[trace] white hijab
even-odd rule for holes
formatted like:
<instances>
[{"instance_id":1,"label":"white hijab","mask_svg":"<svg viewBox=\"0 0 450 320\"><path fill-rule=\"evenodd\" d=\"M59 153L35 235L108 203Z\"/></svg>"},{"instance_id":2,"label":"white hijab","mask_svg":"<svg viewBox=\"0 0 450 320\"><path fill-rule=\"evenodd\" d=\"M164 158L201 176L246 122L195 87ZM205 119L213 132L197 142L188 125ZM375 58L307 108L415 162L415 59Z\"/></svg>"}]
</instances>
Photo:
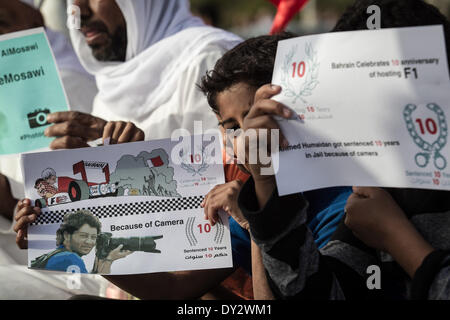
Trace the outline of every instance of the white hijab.
<instances>
[{"instance_id":1,"label":"white hijab","mask_svg":"<svg viewBox=\"0 0 450 320\"><path fill-rule=\"evenodd\" d=\"M169 100L177 86L178 76L188 68L192 60L209 45L217 44L229 50L241 41L239 37L222 30L205 26L201 20L190 13L188 0L116 0L126 20L128 44L125 62L100 62L95 59L81 32L77 30L71 30L71 35L73 46L86 70L96 76L99 93L96 99L100 101L99 105L107 106L107 114L113 113L117 118L128 119L137 123L143 122L157 108ZM196 84L192 83L192 90L196 90ZM67 0L70 5L73 0ZM96 110L97 116L100 110Z\"/></svg>"},{"instance_id":2,"label":"white hijab","mask_svg":"<svg viewBox=\"0 0 450 320\"><path fill-rule=\"evenodd\" d=\"M77 72L88 77L92 77L92 75L86 72L86 71L81 64L70 43L69 39L63 34L59 32L54 31L46 27L46 33L50 43L52 49L54 53L57 65L60 70L68 70L72 71Z\"/></svg>"}]
</instances>

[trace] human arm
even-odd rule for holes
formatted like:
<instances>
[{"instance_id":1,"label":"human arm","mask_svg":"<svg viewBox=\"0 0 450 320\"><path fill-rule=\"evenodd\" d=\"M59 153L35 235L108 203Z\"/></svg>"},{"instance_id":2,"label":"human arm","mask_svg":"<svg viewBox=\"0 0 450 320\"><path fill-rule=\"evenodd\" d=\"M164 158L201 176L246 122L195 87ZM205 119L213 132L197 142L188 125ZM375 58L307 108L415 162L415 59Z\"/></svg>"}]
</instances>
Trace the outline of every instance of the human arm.
<instances>
[{"instance_id":1,"label":"human arm","mask_svg":"<svg viewBox=\"0 0 450 320\"><path fill-rule=\"evenodd\" d=\"M258 251L254 250L252 254L255 258L253 268L257 272L256 276L262 281L254 287L254 297L267 298L288 299L313 297L319 299L337 298L341 297L332 274L323 262L312 235L306 226L307 214L307 200L300 194L278 197L274 173L264 169L272 167L272 163L264 163L260 158L254 164L249 161L249 154L260 155L261 147L269 154L279 146L286 146L287 142L283 134L279 134L280 141L272 141L264 146L262 139L257 143L245 142L245 159L238 154L238 158L245 161L245 166L252 176L243 187L238 200L239 206L245 217L249 222L253 242L260 248L260 257ZM268 135L272 136L272 130L279 130L279 124L273 119L274 115L289 119L293 112L281 104L269 98L281 92L281 88L277 86L265 85L256 91L252 107L244 120L243 131L256 130L258 138L261 129L265 129ZM313 287L320 288L314 291Z\"/></svg>"},{"instance_id":2,"label":"human arm","mask_svg":"<svg viewBox=\"0 0 450 320\"><path fill-rule=\"evenodd\" d=\"M246 182L241 191L238 201L240 207L244 215L249 222L252 239L260 250L267 280L273 296L277 299L340 299L344 297L336 281L336 277L330 269L317 248L312 235L306 226L307 216L307 203L305 198L300 194L278 197L276 188L269 198L264 207L260 208L255 192L254 182L252 178ZM270 297L270 292L267 292L267 287L262 282L261 286L254 287L254 297ZM256 275L263 279L261 269ZM261 263L256 260L251 263Z\"/></svg>"},{"instance_id":3,"label":"human arm","mask_svg":"<svg viewBox=\"0 0 450 320\"><path fill-rule=\"evenodd\" d=\"M390 254L408 274L412 278L426 256L430 254L434 249L421 235L406 216L402 210L387 192L381 188L361 187L353 187L354 192L349 198L347 202L345 223L353 232L356 236L369 246L376 249L384 251Z\"/></svg>"},{"instance_id":4,"label":"human arm","mask_svg":"<svg viewBox=\"0 0 450 320\"><path fill-rule=\"evenodd\" d=\"M245 163L245 167L251 174L255 183L255 190L259 205L262 208L272 194L276 186L274 173L264 169L273 168L272 160L268 163L264 163L260 156L260 149L265 149L267 155L271 156L271 152L280 146L284 147L288 144L273 116L279 116L288 120L292 115L292 111L280 103L270 98L281 92L281 87L270 85L264 85L256 91L252 106L245 118L243 124L243 129L245 133L252 131L256 131L258 139L261 137L259 130L264 130L267 135L265 141L260 139L256 141L247 140L243 142L241 137L246 137L242 134L239 139L237 148L238 152L237 156L239 160ZM272 146L272 130L278 133L279 141L273 141L277 144ZM245 155L239 154L239 150L243 150L238 144L244 145ZM256 159L255 163L250 162L250 155L256 155Z\"/></svg>"},{"instance_id":5,"label":"human arm","mask_svg":"<svg viewBox=\"0 0 450 320\"><path fill-rule=\"evenodd\" d=\"M411 299L450 299L450 250L437 250L431 246L417 230L402 210L387 192L381 188L354 187L354 192L349 199L346 208L347 213L345 222L358 238L370 246L389 253L400 266L405 270L412 280Z\"/></svg>"}]
</instances>

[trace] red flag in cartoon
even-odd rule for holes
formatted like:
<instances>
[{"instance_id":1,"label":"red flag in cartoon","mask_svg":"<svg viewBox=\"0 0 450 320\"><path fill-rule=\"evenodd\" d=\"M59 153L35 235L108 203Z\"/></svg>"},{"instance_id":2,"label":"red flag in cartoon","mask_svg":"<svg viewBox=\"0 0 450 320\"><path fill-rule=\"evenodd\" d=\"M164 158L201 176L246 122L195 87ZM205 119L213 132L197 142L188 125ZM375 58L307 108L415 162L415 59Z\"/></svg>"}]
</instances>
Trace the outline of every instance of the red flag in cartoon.
<instances>
[{"instance_id":1,"label":"red flag in cartoon","mask_svg":"<svg viewBox=\"0 0 450 320\"><path fill-rule=\"evenodd\" d=\"M160 156L156 156L158 157L152 158L150 159L153 166L154 167L160 167L164 165L163 161Z\"/></svg>"},{"instance_id":2,"label":"red flag in cartoon","mask_svg":"<svg viewBox=\"0 0 450 320\"><path fill-rule=\"evenodd\" d=\"M269 34L275 34L283 31L286 27L295 14L302 10L305 5L307 4L308 0L270 0L277 8L277 12Z\"/></svg>"}]
</instances>

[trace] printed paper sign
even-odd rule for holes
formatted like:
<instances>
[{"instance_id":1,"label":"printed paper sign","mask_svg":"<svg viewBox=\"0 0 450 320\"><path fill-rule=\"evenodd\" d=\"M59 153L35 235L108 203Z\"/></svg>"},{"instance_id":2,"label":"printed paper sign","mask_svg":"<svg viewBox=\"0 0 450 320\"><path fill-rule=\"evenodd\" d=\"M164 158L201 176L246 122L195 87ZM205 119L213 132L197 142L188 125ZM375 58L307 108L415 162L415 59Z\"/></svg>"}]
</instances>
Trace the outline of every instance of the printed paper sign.
<instances>
[{"instance_id":1,"label":"printed paper sign","mask_svg":"<svg viewBox=\"0 0 450 320\"><path fill-rule=\"evenodd\" d=\"M280 126L289 143L289 147L279 153L277 179L280 195L333 186L376 186L439 189L450 189L450 171L447 164L450 155L447 143L449 107L449 76L442 27L429 27L390 29L339 33L290 39L279 43L273 79L273 83L282 86L282 92L274 98L294 110L296 115L290 120L279 120Z\"/></svg>"},{"instance_id":2,"label":"printed paper sign","mask_svg":"<svg viewBox=\"0 0 450 320\"><path fill-rule=\"evenodd\" d=\"M185 137L182 141L161 140L100 147L29 154L22 155L22 165L25 179L26 195L42 208L43 213L28 230L29 246L29 267L65 271L71 266L78 272L93 272L105 274L127 274L232 267L230 235L227 215L221 215L220 221L213 227L204 218L204 210L200 206L204 197L213 186L224 183L223 165L221 158L220 137L206 136ZM133 253L123 257L125 250Z\"/></svg>"},{"instance_id":3,"label":"printed paper sign","mask_svg":"<svg viewBox=\"0 0 450 320\"><path fill-rule=\"evenodd\" d=\"M47 114L58 111L68 111L68 103L51 48L43 28L39 28L0 36L0 154L9 154L25 152L49 146L51 139L44 136L44 131L48 124L46 118Z\"/></svg>"},{"instance_id":4,"label":"printed paper sign","mask_svg":"<svg viewBox=\"0 0 450 320\"><path fill-rule=\"evenodd\" d=\"M345 92L357 93L358 88L369 86L375 89L378 84L388 84L392 85L429 83L436 84L450 81L448 69L444 33L441 25L440 26L419 27L330 33L321 35L307 36L290 39L279 42L274 69L273 83L283 86L283 91L276 99L294 108L300 114L307 112L305 108L319 96L325 93L329 96L337 96Z\"/></svg>"}]
</instances>

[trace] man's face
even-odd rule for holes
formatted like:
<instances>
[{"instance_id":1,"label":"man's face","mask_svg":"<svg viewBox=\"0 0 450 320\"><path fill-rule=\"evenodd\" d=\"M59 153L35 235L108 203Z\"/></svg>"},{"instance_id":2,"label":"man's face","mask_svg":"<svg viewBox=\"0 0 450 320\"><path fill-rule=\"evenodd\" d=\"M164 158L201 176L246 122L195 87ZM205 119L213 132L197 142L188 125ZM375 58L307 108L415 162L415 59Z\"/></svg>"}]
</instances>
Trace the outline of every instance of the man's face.
<instances>
[{"instance_id":1,"label":"man's face","mask_svg":"<svg viewBox=\"0 0 450 320\"><path fill-rule=\"evenodd\" d=\"M74 4L80 8L81 18L81 31L95 58L100 61L125 61L127 45L127 35L125 19L115 0L74 0Z\"/></svg>"},{"instance_id":2,"label":"man's face","mask_svg":"<svg viewBox=\"0 0 450 320\"><path fill-rule=\"evenodd\" d=\"M0 35L9 33L43 26L44 22L42 16L39 11L23 3L18 0L0 0Z\"/></svg>"},{"instance_id":3,"label":"man's face","mask_svg":"<svg viewBox=\"0 0 450 320\"><path fill-rule=\"evenodd\" d=\"M97 229L85 223L81 228L76 231L71 235L65 234L65 239L64 244L67 250L74 252L81 256L89 254L96 244L97 234Z\"/></svg>"},{"instance_id":4,"label":"man's face","mask_svg":"<svg viewBox=\"0 0 450 320\"><path fill-rule=\"evenodd\" d=\"M249 112L253 104L254 98L257 88L253 87L241 82L234 85L230 88L218 94L216 100L217 105L219 109L219 116L218 114L219 125L223 131L224 138L226 139L226 130L237 130L243 127L244 118ZM233 143L234 155L235 159L237 159L237 147L236 138L234 138L232 142ZM240 169L245 172L248 170L239 165Z\"/></svg>"}]
</instances>

